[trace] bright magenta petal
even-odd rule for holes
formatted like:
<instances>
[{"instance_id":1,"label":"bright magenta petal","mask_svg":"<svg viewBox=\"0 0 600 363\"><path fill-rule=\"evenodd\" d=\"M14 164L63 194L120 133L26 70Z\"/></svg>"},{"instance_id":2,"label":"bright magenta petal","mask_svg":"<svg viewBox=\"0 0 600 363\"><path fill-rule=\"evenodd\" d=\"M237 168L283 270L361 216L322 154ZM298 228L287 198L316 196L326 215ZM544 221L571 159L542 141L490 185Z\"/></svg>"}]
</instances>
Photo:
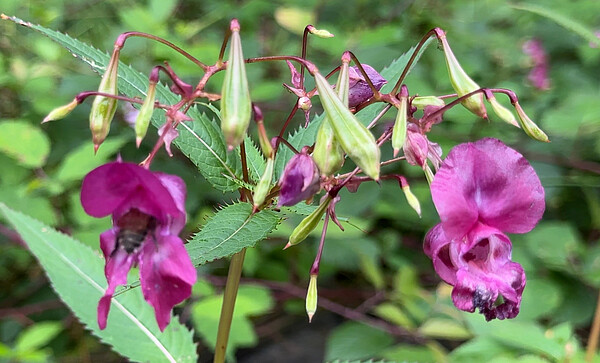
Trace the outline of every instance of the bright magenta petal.
<instances>
[{"instance_id":1,"label":"bright magenta petal","mask_svg":"<svg viewBox=\"0 0 600 363\"><path fill-rule=\"evenodd\" d=\"M127 283L127 275L133 264L137 256L128 254L123 250L116 250L107 260L105 268L105 275L108 282L108 286L103 297L100 299L97 310L98 316L98 322L100 329L104 329L106 327L107 317L110 308L112 296L117 286L122 285Z\"/></svg>"},{"instance_id":2,"label":"bright magenta petal","mask_svg":"<svg viewBox=\"0 0 600 363\"><path fill-rule=\"evenodd\" d=\"M163 331L168 324L170 320L173 307L190 296L192 286L196 281L196 272L186 251L181 240L174 235L157 236L157 243L146 243L142 252L142 258L140 262L140 277L143 294L147 302L154 307L156 319L160 330Z\"/></svg>"}]
</instances>

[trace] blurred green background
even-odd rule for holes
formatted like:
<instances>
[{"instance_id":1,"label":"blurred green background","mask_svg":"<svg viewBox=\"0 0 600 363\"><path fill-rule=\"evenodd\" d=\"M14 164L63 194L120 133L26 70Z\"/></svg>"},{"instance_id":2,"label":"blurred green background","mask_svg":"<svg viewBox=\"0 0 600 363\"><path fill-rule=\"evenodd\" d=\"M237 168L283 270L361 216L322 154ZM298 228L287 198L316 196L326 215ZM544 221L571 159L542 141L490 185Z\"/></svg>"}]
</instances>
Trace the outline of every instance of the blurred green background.
<instances>
[{"instance_id":1,"label":"blurred green background","mask_svg":"<svg viewBox=\"0 0 600 363\"><path fill-rule=\"evenodd\" d=\"M303 298L319 235L295 248L280 251L298 219L286 220L269 238L248 251L231 340L239 362L303 362L381 359L388 361L449 362L580 362L586 345L600 283L600 48L591 46L578 30L542 15L520 10L502 0L410 1L231 1L205 2L186 0L110 1L3 0L0 11L65 33L107 52L120 32L133 30L151 33L169 39L206 63L215 62L228 21L235 16L240 20L245 57L299 53L303 27L310 23L336 34L332 39L309 38L308 58L327 71L336 66L344 49L352 50L361 61L381 70L419 41L428 30L437 26L447 31L448 39L463 68L482 86L510 88L517 93L526 112L546 131L552 142L546 145L529 139L520 131L493 118L487 123L459 108L452 109L428 137L448 151L454 144L487 136L498 137L524 154L536 168L546 190L547 211L537 228L527 235L510 236L514 244L513 259L524 266L528 280L519 317L511 321L486 323L482 315L461 313L452 306L449 287L440 281L422 250L423 234L439 220L420 170L404 166L386 169L406 175L424 208L422 220L408 207L397 184L363 185L358 195L341 199L337 212L359 227L342 232L330 227L319 278L320 306L310 326L306 320ZM108 139L94 158L87 122L88 101L62 121L39 125L44 116L55 107L69 102L78 92L96 89L100 78L57 44L30 30L5 21L0 22L0 201L63 231L98 250L98 234L110 226L110 219L99 220L86 216L79 204L80 179L91 169L121 154L126 161L141 161L152 147L154 135L146 139L139 150L135 149L133 133L125 121L126 108L118 112ZM4 222L0 227L0 361L118 362L122 359L88 333L57 298L39 266L15 233ZM190 302L177 308L183 319L196 329L202 362L211 360L227 261L219 261L200 267L200 278ZM153 168L183 176L189 189L187 233L192 233L221 205L236 197L212 190L186 158L177 153L172 159L161 153ZM289 82L289 73L284 63L264 63L248 66L252 97L262 108L267 126L278 127L296 100L280 86ZM166 47L141 39L128 40L121 59L144 73L166 60L184 81L195 84L202 73L193 64ZM442 52L431 46L406 81L411 93L423 95L452 93ZM600 30L600 1L540 1L514 4L533 4L573 20L587 31ZM526 80L533 63L521 50L524 41L540 39L549 56L550 90L538 91ZM210 81L208 90L219 91L222 74ZM303 116L296 115L294 129L303 122Z\"/></svg>"}]
</instances>

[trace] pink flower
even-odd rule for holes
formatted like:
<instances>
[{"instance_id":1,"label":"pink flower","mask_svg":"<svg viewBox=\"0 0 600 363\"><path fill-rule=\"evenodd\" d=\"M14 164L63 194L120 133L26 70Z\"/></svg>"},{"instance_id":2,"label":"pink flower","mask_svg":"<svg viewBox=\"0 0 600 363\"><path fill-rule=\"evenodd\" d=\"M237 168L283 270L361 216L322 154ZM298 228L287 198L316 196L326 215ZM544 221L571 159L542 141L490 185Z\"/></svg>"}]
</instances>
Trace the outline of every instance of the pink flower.
<instances>
[{"instance_id":1,"label":"pink flower","mask_svg":"<svg viewBox=\"0 0 600 363\"><path fill-rule=\"evenodd\" d=\"M367 82L357 66L349 67L349 107L353 108L373 97L373 93ZM363 68L376 89L379 90L388 82L372 67L366 64L362 64Z\"/></svg>"},{"instance_id":2,"label":"pink flower","mask_svg":"<svg viewBox=\"0 0 600 363\"><path fill-rule=\"evenodd\" d=\"M117 285L127 284L127 274L133 266L139 265L142 291L145 299L154 309L157 322L161 332L168 325L173 307L190 296L192 286L196 281L196 272L184 247L183 242L178 236L185 224L185 202L186 190L184 182L178 176L149 171L133 163L113 162L96 168L84 178L81 193L81 201L85 212L94 217L102 217L112 214L113 227L100 235L100 243L106 262L105 270L108 286L98 305L98 323L101 330L105 328L113 294Z\"/></svg>"},{"instance_id":3,"label":"pink flower","mask_svg":"<svg viewBox=\"0 0 600 363\"><path fill-rule=\"evenodd\" d=\"M544 190L534 170L522 155L495 139L488 138L472 143L460 144L452 149L437 173L431 186L432 198L442 221L426 234L424 248L425 252L433 261L435 270L442 279L453 286L452 297L455 307L473 313L477 307L487 320L513 318L518 314L523 290L526 282L524 271L519 264L511 261L512 244L506 233L526 233L533 229L542 216L545 208Z\"/></svg>"},{"instance_id":4,"label":"pink flower","mask_svg":"<svg viewBox=\"0 0 600 363\"><path fill-rule=\"evenodd\" d=\"M529 56L533 64L533 66L527 78L534 87L540 90L548 90L550 87L550 81L548 75L548 70L549 66L546 52L541 41L536 39L532 39L524 43L522 47L524 53Z\"/></svg>"},{"instance_id":5,"label":"pink flower","mask_svg":"<svg viewBox=\"0 0 600 363\"><path fill-rule=\"evenodd\" d=\"M311 156L307 154L304 149L302 152L293 156L287 164L284 170L281 178L279 182L280 187L279 206L293 206L301 201L313 197L320 189L320 175L319 168L313 160Z\"/></svg>"}]
</instances>

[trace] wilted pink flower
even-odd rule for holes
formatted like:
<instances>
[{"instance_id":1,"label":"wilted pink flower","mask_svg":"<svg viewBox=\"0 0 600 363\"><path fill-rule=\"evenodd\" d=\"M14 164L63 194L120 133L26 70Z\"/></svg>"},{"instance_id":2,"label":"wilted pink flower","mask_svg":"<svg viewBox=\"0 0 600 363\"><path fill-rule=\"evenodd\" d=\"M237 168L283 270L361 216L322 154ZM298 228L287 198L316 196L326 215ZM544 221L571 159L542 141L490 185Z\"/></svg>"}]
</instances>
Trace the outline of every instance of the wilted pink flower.
<instances>
[{"instance_id":1,"label":"wilted pink flower","mask_svg":"<svg viewBox=\"0 0 600 363\"><path fill-rule=\"evenodd\" d=\"M196 272L185 249L182 241L178 236L185 224L185 202L186 190L184 182L178 176L149 171L133 163L113 162L94 169L84 178L81 193L81 201L85 212L94 217L102 217L112 214L113 227L100 235L100 245L106 260L105 273L108 283L107 289L98 306L98 322L100 329L105 329L112 296L117 286L127 283L127 274L133 266L139 265L141 286L145 300L154 307L156 319L161 332L169 323L173 306L190 296L192 286L196 280Z\"/></svg>"},{"instance_id":2,"label":"wilted pink flower","mask_svg":"<svg viewBox=\"0 0 600 363\"><path fill-rule=\"evenodd\" d=\"M536 39L532 39L524 43L522 48L524 53L532 59L533 67L528 76L529 80L534 87L541 90L546 90L550 88L550 81L548 77L548 61L546 52L541 41Z\"/></svg>"},{"instance_id":3,"label":"wilted pink flower","mask_svg":"<svg viewBox=\"0 0 600 363\"><path fill-rule=\"evenodd\" d=\"M534 170L522 155L495 139L488 138L472 143L461 144L453 148L436 174L431 186L432 198L442 221L426 234L424 247L425 253L433 260L434 268L443 280L454 286L452 296L455 307L473 313L477 307L487 320L513 318L518 314L523 290L526 282L524 271L519 264L511 261L512 244L506 233L525 233L533 229L542 216L545 208L543 188Z\"/></svg>"},{"instance_id":4,"label":"wilted pink flower","mask_svg":"<svg viewBox=\"0 0 600 363\"><path fill-rule=\"evenodd\" d=\"M373 93L367 82L360 71L357 66L349 67L349 107L352 108L366 101L373 96ZM380 90L387 81L372 67L366 64L362 64L363 68L369 77L376 89Z\"/></svg>"},{"instance_id":5,"label":"wilted pink flower","mask_svg":"<svg viewBox=\"0 0 600 363\"><path fill-rule=\"evenodd\" d=\"M320 190L320 173L318 168L312 157L304 151L293 156L286 166L279 182L280 187L279 206L292 206L303 200L309 199Z\"/></svg>"}]
</instances>

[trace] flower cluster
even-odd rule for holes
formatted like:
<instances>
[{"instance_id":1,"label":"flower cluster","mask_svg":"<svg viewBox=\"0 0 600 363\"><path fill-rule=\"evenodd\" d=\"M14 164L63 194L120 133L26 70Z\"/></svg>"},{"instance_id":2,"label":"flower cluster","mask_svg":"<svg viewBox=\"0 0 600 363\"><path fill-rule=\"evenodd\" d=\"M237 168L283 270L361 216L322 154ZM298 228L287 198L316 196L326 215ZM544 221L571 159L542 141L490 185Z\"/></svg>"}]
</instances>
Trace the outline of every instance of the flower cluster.
<instances>
[{"instance_id":1,"label":"flower cluster","mask_svg":"<svg viewBox=\"0 0 600 363\"><path fill-rule=\"evenodd\" d=\"M525 233L533 229L542 216L545 208L544 190L534 170L521 154L505 145L501 141L487 138L473 143L461 144L453 148L436 174L431 187L432 198L442 221L427 233L424 246L425 253L432 259L435 270L443 280L453 286L452 299L457 308L472 313L477 307L487 320L513 318L518 314L523 290L526 282L524 270L519 264L511 261L512 243L506 233Z\"/></svg>"},{"instance_id":2,"label":"flower cluster","mask_svg":"<svg viewBox=\"0 0 600 363\"><path fill-rule=\"evenodd\" d=\"M108 282L108 286L98 305L98 324L101 329L105 328L113 294L117 285L127 284L127 274L132 267L138 265L140 269L140 280L145 300L154 308L157 322L161 332L168 325L173 307L190 296L192 287L196 280L196 272L184 247L182 241L178 236L185 224L185 202L186 190L184 182L177 176L150 171L133 163L113 162L99 167L90 172L84 179L81 194L81 202L85 211L92 216L101 217L112 215L113 227L100 235L100 245L106 260L105 273Z\"/></svg>"}]
</instances>

